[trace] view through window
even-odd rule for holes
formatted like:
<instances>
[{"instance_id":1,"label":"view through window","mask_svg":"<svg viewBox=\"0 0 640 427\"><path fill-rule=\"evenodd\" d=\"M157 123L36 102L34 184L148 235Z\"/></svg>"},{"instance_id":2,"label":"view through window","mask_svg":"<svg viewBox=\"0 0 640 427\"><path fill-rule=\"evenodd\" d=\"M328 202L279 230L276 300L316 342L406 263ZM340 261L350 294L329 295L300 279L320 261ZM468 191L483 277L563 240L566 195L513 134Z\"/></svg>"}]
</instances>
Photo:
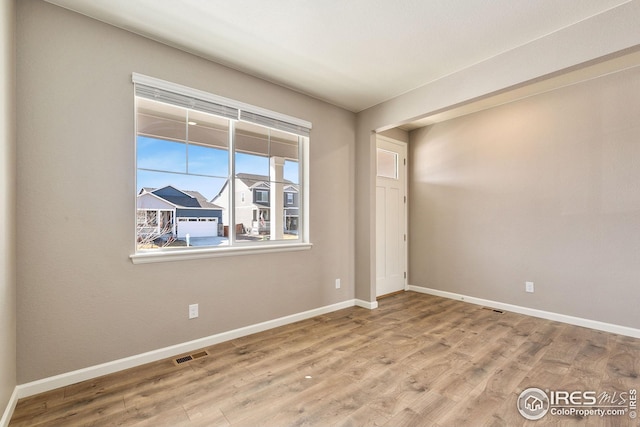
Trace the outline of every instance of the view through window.
<instances>
[{"instance_id":1,"label":"view through window","mask_svg":"<svg viewBox=\"0 0 640 427\"><path fill-rule=\"evenodd\" d=\"M137 170L136 219L136 247L138 251L150 251L177 248L225 247L247 245L262 245L301 241L303 187L301 161L304 151L303 136L259 124L234 119L167 102L137 95L136 100L136 166Z\"/></svg>"}]
</instances>

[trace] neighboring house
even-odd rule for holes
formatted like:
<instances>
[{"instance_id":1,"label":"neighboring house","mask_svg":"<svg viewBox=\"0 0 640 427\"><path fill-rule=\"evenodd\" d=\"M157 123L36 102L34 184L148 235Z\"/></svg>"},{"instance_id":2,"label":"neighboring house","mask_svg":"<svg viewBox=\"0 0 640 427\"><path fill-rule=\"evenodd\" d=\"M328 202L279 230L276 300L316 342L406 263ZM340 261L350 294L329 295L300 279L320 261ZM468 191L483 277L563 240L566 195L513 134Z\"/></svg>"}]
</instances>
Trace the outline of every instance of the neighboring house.
<instances>
[{"instance_id":1,"label":"neighboring house","mask_svg":"<svg viewBox=\"0 0 640 427\"><path fill-rule=\"evenodd\" d=\"M268 176L240 173L236 175L235 196L235 223L242 226L240 233L257 235L270 233L271 207L270 198L271 184ZM299 213L299 197L298 186L291 181L283 180L283 225L285 234L296 234L298 229ZM211 202L223 207L223 224L229 224L228 212L229 200L228 180L223 186L219 193Z\"/></svg>"},{"instance_id":2,"label":"neighboring house","mask_svg":"<svg viewBox=\"0 0 640 427\"><path fill-rule=\"evenodd\" d=\"M162 237L172 237L183 238L188 234L192 237L210 237L219 235L219 226L222 222L222 212L223 208L207 201L203 195L196 191L182 191L170 185L159 189L149 188L142 188L137 197L137 219L138 239L145 238L149 236Z\"/></svg>"}]
</instances>

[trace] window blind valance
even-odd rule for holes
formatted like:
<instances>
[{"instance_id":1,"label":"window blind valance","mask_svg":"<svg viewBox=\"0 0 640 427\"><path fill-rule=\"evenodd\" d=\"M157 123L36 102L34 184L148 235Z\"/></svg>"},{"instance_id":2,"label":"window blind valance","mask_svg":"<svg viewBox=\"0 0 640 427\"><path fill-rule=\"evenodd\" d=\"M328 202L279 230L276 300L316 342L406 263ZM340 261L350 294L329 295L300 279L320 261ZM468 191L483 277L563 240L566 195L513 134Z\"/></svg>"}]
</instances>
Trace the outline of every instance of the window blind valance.
<instances>
[{"instance_id":1,"label":"window blind valance","mask_svg":"<svg viewBox=\"0 0 640 427\"><path fill-rule=\"evenodd\" d=\"M244 110L240 110L240 120L263 126L298 135L308 137L310 133L310 128L305 127L269 117Z\"/></svg>"},{"instance_id":2,"label":"window blind valance","mask_svg":"<svg viewBox=\"0 0 640 427\"><path fill-rule=\"evenodd\" d=\"M136 95L156 101L158 101L177 106L204 112L230 119L237 120L239 110L216 103L164 90L141 84L135 84L135 91Z\"/></svg>"},{"instance_id":3,"label":"window blind valance","mask_svg":"<svg viewBox=\"0 0 640 427\"><path fill-rule=\"evenodd\" d=\"M310 122L219 96L206 92L140 74L133 73L132 80L135 85L135 95L162 102L215 115L234 120L240 120L276 129L301 136L308 137L312 126Z\"/></svg>"}]
</instances>

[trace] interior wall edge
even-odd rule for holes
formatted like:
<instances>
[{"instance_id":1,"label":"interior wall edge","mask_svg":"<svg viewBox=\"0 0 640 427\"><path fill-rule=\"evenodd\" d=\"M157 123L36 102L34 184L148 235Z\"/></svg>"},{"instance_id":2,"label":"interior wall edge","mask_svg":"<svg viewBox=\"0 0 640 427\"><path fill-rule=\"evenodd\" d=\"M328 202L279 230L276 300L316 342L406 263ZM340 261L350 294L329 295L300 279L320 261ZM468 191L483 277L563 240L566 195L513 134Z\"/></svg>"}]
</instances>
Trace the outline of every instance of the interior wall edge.
<instances>
[{"instance_id":1,"label":"interior wall edge","mask_svg":"<svg viewBox=\"0 0 640 427\"><path fill-rule=\"evenodd\" d=\"M16 109L15 104L16 88L16 0L5 0L0 3L0 163L0 408L8 405L1 422L8 422L7 413L12 411L14 389L17 383L17 306L16 297L17 291L16 268L16 151Z\"/></svg>"}]
</instances>

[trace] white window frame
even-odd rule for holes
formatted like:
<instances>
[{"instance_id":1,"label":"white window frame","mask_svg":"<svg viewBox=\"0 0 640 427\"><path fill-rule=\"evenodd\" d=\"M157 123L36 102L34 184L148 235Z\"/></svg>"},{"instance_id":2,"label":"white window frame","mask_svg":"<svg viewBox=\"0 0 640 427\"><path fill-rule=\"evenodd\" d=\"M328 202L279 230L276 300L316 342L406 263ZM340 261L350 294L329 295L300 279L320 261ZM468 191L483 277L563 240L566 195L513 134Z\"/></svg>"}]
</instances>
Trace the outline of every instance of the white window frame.
<instances>
[{"instance_id":1,"label":"white window frame","mask_svg":"<svg viewBox=\"0 0 640 427\"><path fill-rule=\"evenodd\" d=\"M132 73L132 80L136 87L135 91L137 96L137 85L141 85L147 91L155 89L176 95L180 101L188 98L220 105L229 118L229 111L237 110L237 118L231 118L230 131L232 133L234 121L245 121L299 135L299 166L302 195L299 199L299 207L302 218L302 225L299 229L299 239L294 242L284 240L264 241L254 245L244 243L240 245L194 248L183 249L179 248L146 250L135 250L130 258L134 264L198 259L214 257L306 250L312 247L309 238L309 135L312 126L310 122L219 96L195 89L136 73ZM230 211L235 209L234 191L230 191ZM236 176L232 169L230 177Z\"/></svg>"}]
</instances>

